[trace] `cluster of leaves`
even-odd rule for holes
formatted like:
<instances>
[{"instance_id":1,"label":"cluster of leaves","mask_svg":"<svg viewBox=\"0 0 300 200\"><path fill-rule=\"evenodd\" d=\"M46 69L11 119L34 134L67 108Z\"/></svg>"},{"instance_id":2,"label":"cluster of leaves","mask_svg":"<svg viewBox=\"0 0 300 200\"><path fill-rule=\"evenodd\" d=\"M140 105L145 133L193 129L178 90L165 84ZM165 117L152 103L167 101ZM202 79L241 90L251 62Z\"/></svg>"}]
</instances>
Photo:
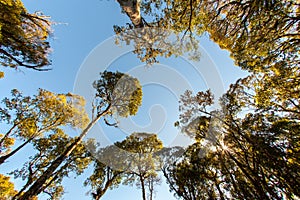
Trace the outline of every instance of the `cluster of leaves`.
<instances>
[{"instance_id":1,"label":"cluster of leaves","mask_svg":"<svg viewBox=\"0 0 300 200\"><path fill-rule=\"evenodd\" d=\"M138 79L134 78L129 75L119 72L113 72L105 71L100 73L100 79L94 82L93 85L96 91L95 98L95 105L97 105L94 110L98 113L102 113L103 108L110 109L108 115L114 115L112 114L118 115L122 117L127 117L130 115L134 115L137 113L138 109L142 102L142 88L140 84Z\"/></svg>"},{"instance_id":2,"label":"cluster of leaves","mask_svg":"<svg viewBox=\"0 0 300 200\"><path fill-rule=\"evenodd\" d=\"M28 13L22 2L19 0L1 0L0 3L1 8L0 15L0 65L15 68L20 66L37 70L46 70L42 67L49 65L50 63L48 56L50 52L50 46L47 39L51 33L51 22L48 17L38 12L32 14Z\"/></svg>"},{"instance_id":3,"label":"cluster of leaves","mask_svg":"<svg viewBox=\"0 0 300 200\"><path fill-rule=\"evenodd\" d=\"M89 150L93 156L94 168L93 174L89 176L84 183L85 186L91 186L91 192L93 199L98 200L103 196L108 189L114 189L120 185L124 176L125 171L123 152L121 152L115 145L102 148L96 151L96 149L93 151L90 147Z\"/></svg>"},{"instance_id":4,"label":"cluster of leaves","mask_svg":"<svg viewBox=\"0 0 300 200\"><path fill-rule=\"evenodd\" d=\"M11 98L4 98L2 102L4 107L0 108L1 122L7 127L7 131L1 135L0 142L0 165L7 159L16 153L22 148L36 138L43 137L43 134L51 132L66 126L70 126L76 128L81 128L85 127L89 120L84 108L85 102L83 98L77 95L71 94L57 94L41 89L40 89L38 94L33 97L25 96L17 90L13 89ZM12 151L11 150L16 140L22 141L22 143Z\"/></svg>"},{"instance_id":5,"label":"cluster of leaves","mask_svg":"<svg viewBox=\"0 0 300 200\"><path fill-rule=\"evenodd\" d=\"M17 191L14 189L14 185L11 181L10 183L10 177L5 176L1 174L0 175L0 198L1 200L5 200L10 198L14 196L15 195Z\"/></svg>"},{"instance_id":6,"label":"cluster of leaves","mask_svg":"<svg viewBox=\"0 0 300 200\"><path fill-rule=\"evenodd\" d=\"M252 71L264 71L274 65L279 61L290 62L290 67L299 65L299 59L298 55L299 49L299 33L300 23L299 12L300 6L298 2L293 0L283 1L273 0L275 1L236 1L232 2L224 0L225 1L211 1L209 7L214 9L206 10L210 15L215 17L208 22L207 29L212 40L219 44L221 48L229 50L233 59L235 60L236 64L244 69Z\"/></svg>"}]
</instances>

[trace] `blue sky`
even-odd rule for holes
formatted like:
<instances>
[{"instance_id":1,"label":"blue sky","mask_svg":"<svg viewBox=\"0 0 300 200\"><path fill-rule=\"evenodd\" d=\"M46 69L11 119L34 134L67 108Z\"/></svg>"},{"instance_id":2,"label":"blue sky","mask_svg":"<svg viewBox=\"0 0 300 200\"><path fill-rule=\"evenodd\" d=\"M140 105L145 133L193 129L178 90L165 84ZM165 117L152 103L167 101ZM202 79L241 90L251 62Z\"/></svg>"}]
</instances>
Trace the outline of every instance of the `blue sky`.
<instances>
[{"instance_id":1,"label":"blue sky","mask_svg":"<svg viewBox=\"0 0 300 200\"><path fill-rule=\"evenodd\" d=\"M173 126L174 122L178 119L178 91L184 91L186 83L193 91L205 90L211 86L222 92L238 78L247 74L234 65L227 52L220 50L217 45L208 40L208 35L201 38L202 54L200 63L192 63L184 57L160 60L161 65L155 65L151 68L147 68L131 53L126 53L111 61L109 65L105 64L103 55L99 55L94 67L99 66L99 72L97 68L89 69L85 63L89 60L91 55L98 50L103 50L108 54L115 54L116 47L113 43L113 25L123 25L129 21L128 17L120 12L119 4L115 1L99 0L82 1L76 0L71 1L63 0L24 0L25 7L31 12L41 11L46 15L50 15L55 22L53 35L50 40L53 50L51 57L53 63L49 72L39 72L22 69L16 71L9 69L2 69L5 73L5 78L0 80L0 97L8 96L11 89L16 88L27 94L35 94L40 87L58 93L75 92L87 98L84 89L75 86L80 82L80 86L94 80L93 78L84 82L87 78L95 76L103 69L116 70L132 73L142 79L144 97L142 106L137 115L126 121L121 121L122 129L108 128L100 123L94 129L88 137L96 137L102 144L104 139L111 143L117 140L122 140L132 131L145 131L157 133L166 146L179 145L184 145L188 140L181 136ZM66 192L64 199L77 200L92 199L86 195L88 188L82 187L85 175L75 178L69 178L64 181ZM105 194L104 200L122 199L124 200L141 199L141 192L133 187L121 186L116 189ZM174 199L163 179L162 185L157 187L156 200ZM21 164L22 158L30 156L29 149L18 155L5 165L6 172ZM105 42L112 46L103 48ZM84 72L91 73L84 78ZM22 183L18 179L17 186ZM215 77L217 72L220 77ZM103 135L99 136L98 131ZM131 127L131 123L136 124Z\"/></svg>"}]
</instances>

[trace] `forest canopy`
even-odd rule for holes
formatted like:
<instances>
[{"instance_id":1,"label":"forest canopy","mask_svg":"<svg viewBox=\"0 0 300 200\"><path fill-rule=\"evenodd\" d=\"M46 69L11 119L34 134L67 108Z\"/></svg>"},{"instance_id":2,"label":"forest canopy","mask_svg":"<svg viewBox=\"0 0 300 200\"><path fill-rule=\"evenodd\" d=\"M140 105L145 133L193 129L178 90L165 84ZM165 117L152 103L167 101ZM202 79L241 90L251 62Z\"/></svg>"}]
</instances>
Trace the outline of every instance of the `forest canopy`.
<instances>
[{"instance_id":1,"label":"forest canopy","mask_svg":"<svg viewBox=\"0 0 300 200\"><path fill-rule=\"evenodd\" d=\"M173 108L176 120L174 125L180 133L192 141L187 147L167 146L161 138L159 132L134 131L109 145L103 147L101 142L87 136L94 127L100 125L108 128L110 136L120 132L119 119L136 116L146 121L147 115L140 112L143 105L148 103L147 98L160 98L147 94L142 81L124 70L121 65L117 70L106 70L97 72L100 76L95 80L88 80L90 88L93 92L92 102L86 102L85 98L71 92L57 92L39 88L35 94L26 95L18 89L11 88L11 93L2 98L0 105L0 200L31 200L45 197L51 199L63 199L67 191L65 181L74 177L83 177L81 184L88 190L88 198L98 200L106 197L109 190L117 191L119 186L136 186L142 194L136 199L155 200L157 186L166 182L172 195L177 199L187 200L266 199L300 199L300 71L299 66L300 38L300 3L296 0L179 0L131 0L119 0L115 1L129 23L111 25L111 32L116 34L115 40L117 45L123 42L128 46L131 42L134 48L133 52L141 63L150 66L164 59L173 59L187 53L190 60L202 60L199 48L201 39L207 36L209 40L228 52L236 67L247 72L247 76L235 79L218 100L209 88L198 91L185 90L178 100L178 107ZM51 63L49 38L52 33L52 20L41 12L29 13L21 0L0 0L0 65L14 69L27 68L39 71L48 70ZM26 149L31 149L23 159L16 162L16 156L20 156ZM5 81L4 73L0 72L0 81ZM201 80L191 79L192 82L201 84ZM6 170L11 163L16 167ZM126 66L132 63L121 63ZM217 101L219 107L214 106ZM147 68L144 72L147 77ZM178 109L179 115L175 114Z\"/></svg>"}]
</instances>

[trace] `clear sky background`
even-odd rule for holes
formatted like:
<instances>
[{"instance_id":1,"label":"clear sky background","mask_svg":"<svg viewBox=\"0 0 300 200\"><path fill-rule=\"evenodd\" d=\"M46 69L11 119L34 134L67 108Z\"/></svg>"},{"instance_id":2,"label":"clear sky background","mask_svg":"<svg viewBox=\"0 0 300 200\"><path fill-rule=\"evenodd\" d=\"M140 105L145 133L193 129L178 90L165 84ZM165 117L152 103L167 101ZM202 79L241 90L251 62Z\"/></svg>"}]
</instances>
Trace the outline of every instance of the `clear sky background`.
<instances>
[{"instance_id":1,"label":"clear sky background","mask_svg":"<svg viewBox=\"0 0 300 200\"><path fill-rule=\"evenodd\" d=\"M2 69L5 73L5 78L0 80L0 95L1 99L9 95L11 89L16 88L28 95L36 94L39 87L58 93L76 92L86 97L83 90L77 89L76 84L81 81L94 81L94 77L103 69L125 72L129 72L141 80L143 87L143 104L137 115L126 121L121 121L121 129L109 128L100 123L88 137L96 137L101 144L105 140L109 143L122 140L133 131L144 131L157 133L165 146L186 145L188 141L172 126L178 118L178 92L185 89L185 83L195 92L208 89L214 82L219 84L214 69L219 74L223 84L219 86L221 91L228 88L229 84L247 74L234 65L227 52L219 49L217 45L210 41L206 35L201 38L202 54L200 63L189 63L184 57L167 59L160 59L161 65L155 65L151 68L147 68L131 53L126 53L111 61L110 66L105 66L100 55L96 63L99 67L99 71L91 70L83 65L84 61L91 53L93 49L102 48L103 41L112 41L113 31L113 25L125 25L129 20L127 16L121 13L121 8L115 0L92 0L86 1L72 0L24 0L25 7L31 12L42 11L45 15L49 15L57 24L53 26L54 32L50 40L53 51L51 56L52 62L51 71L45 72L40 72L23 69L18 70ZM64 181L66 193L63 198L67 200L79 200L92 199L86 195L89 188L83 188L83 182L89 173L90 168L85 174L75 179L71 177ZM141 191L135 187L121 186L119 188L109 191L104 195L103 200L112 200L116 199L129 200L141 199ZM20 166L30 154L30 149L27 148L13 158L2 168L1 172L6 173ZM161 186L157 186L156 200L175 200L163 178ZM110 47L105 49L105 53L114 54L116 46L112 43ZM21 180L15 181L17 187L22 185ZM91 73L83 78L83 72ZM98 131L102 131L102 136L99 136ZM79 133L69 133L73 136ZM41 196L42 200L48 196ZM169 82L163 80L174 80ZM86 86L88 91L90 86ZM152 82L148 80L156 80Z\"/></svg>"}]
</instances>

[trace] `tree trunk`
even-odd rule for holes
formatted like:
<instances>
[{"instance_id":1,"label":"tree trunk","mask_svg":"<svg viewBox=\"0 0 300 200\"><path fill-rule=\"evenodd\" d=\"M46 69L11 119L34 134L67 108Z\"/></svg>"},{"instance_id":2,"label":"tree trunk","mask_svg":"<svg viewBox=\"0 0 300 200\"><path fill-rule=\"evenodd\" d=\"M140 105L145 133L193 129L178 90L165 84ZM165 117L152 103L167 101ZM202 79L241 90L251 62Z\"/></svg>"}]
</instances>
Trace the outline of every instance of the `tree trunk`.
<instances>
[{"instance_id":1,"label":"tree trunk","mask_svg":"<svg viewBox=\"0 0 300 200\"><path fill-rule=\"evenodd\" d=\"M96 124L99 119L107 113L110 107L109 105L108 108L100 114L93 120L92 120L82 132L80 135L72 144L68 146L64 152L55 160L52 163L49 167L35 182L21 197L17 198L19 200L27 200L33 197L38 195L42 192L44 188L43 186L46 182L53 174L55 171L60 165L73 151L82 141L92 127Z\"/></svg>"},{"instance_id":2,"label":"tree trunk","mask_svg":"<svg viewBox=\"0 0 300 200\"><path fill-rule=\"evenodd\" d=\"M137 28L141 28L145 26L144 25L140 12L140 0L117 0L120 5L122 8L126 13L135 27Z\"/></svg>"},{"instance_id":3,"label":"tree trunk","mask_svg":"<svg viewBox=\"0 0 300 200\"><path fill-rule=\"evenodd\" d=\"M1 148L5 140L9 137L13 130L14 129L19 125L19 123L15 123L8 131L1 139L0 142L0 146Z\"/></svg>"},{"instance_id":4,"label":"tree trunk","mask_svg":"<svg viewBox=\"0 0 300 200\"><path fill-rule=\"evenodd\" d=\"M99 188L98 190L97 188L97 192L93 194L93 198L96 200L100 200L101 196L102 197L112 184L112 180L111 180L107 182L106 183L103 189Z\"/></svg>"},{"instance_id":5,"label":"tree trunk","mask_svg":"<svg viewBox=\"0 0 300 200\"><path fill-rule=\"evenodd\" d=\"M28 140L19 146L11 152L6 155L0 157L0 165L4 163L7 159L15 154L20 150L26 145L34 139L34 137L29 139Z\"/></svg>"},{"instance_id":6,"label":"tree trunk","mask_svg":"<svg viewBox=\"0 0 300 200\"><path fill-rule=\"evenodd\" d=\"M141 186L142 190L142 196L143 200L146 200L146 194L145 187L144 178L142 177L140 177Z\"/></svg>"},{"instance_id":7,"label":"tree trunk","mask_svg":"<svg viewBox=\"0 0 300 200\"><path fill-rule=\"evenodd\" d=\"M100 200L100 199L105 193L113 183L113 182L119 175L123 173L124 172L120 172L116 174L110 179L105 183L105 185L103 189L99 188L97 189L96 193L93 193L93 198L96 200Z\"/></svg>"}]
</instances>

